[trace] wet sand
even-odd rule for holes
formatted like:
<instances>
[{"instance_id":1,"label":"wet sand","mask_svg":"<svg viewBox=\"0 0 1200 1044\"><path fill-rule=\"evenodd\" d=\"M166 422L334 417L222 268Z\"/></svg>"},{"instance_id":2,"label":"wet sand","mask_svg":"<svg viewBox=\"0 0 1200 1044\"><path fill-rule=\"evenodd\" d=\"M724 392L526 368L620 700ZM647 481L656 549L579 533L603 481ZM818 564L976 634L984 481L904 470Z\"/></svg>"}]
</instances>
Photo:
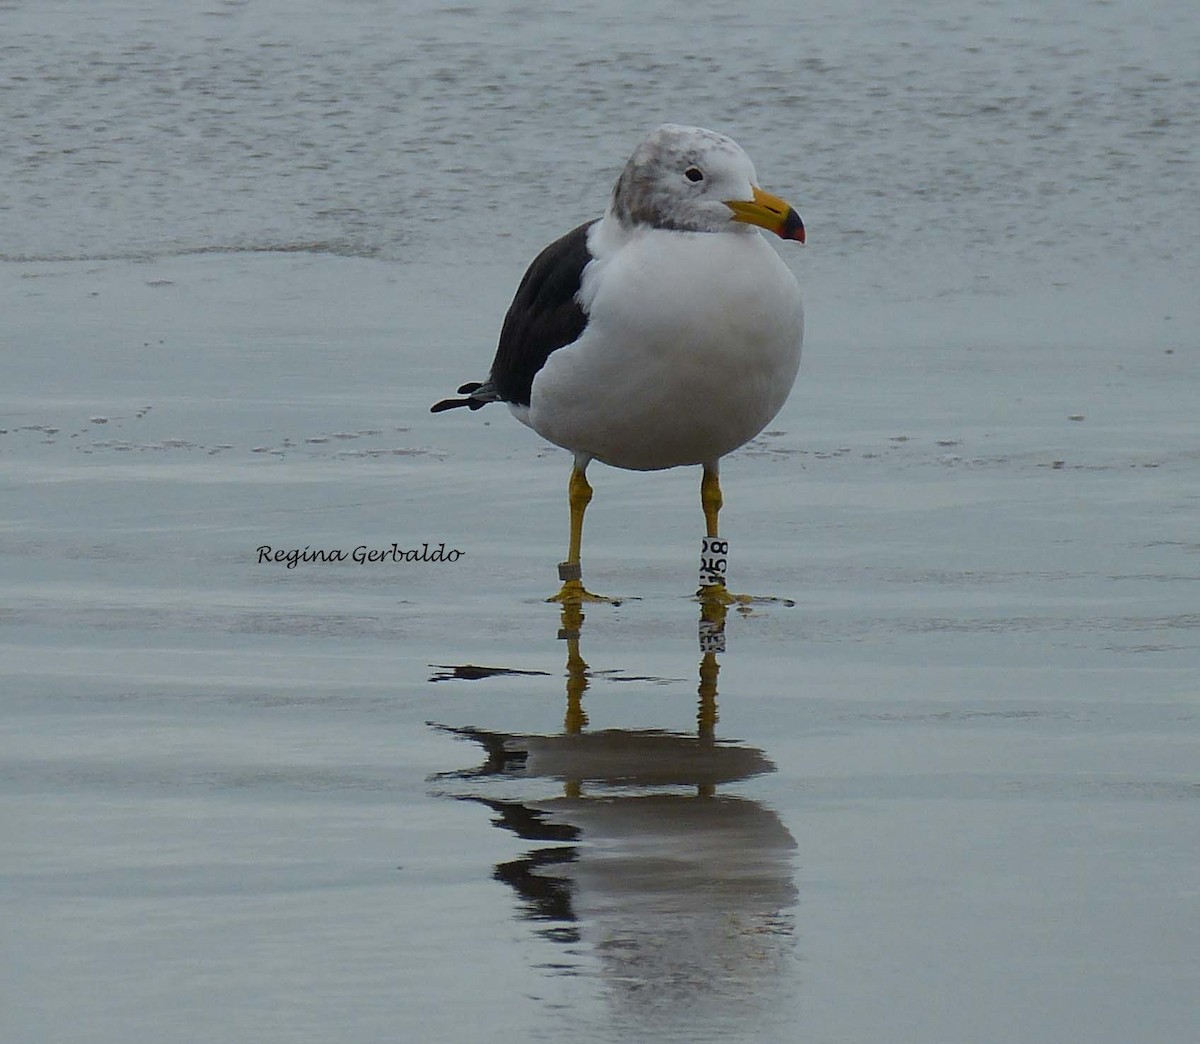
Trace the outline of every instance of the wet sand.
<instances>
[{"instance_id":1,"label":"wet sand","mask_svg":"<svg viewBox=\"0 0 1200 1044\"><path fill-rule=\"evenodd\" d=\"M1197 354L1149 305L1123 326L1089 310L1086 295L1032 297L1018 314L1005 299L887 299L865 310L839 294L837 271L808 276L813 321L800 385L776 425L724 467L733 587L790 600L727 615L721 652L701 652L702 613L691 598L701 529L696 474L632 475L596 468L583 560L589 586L626 599L567 619L547 603L564 543L567 460L504 414L428 416L427 405L483 368L512 274L498 263L465 288L445 268L300 255L212 255L151 261L4 264L0 297L21 338L1 400L0 507L0 804L6 969L0 1023L11 1040L170 1041L460 1040L496 1026L534 1040L1123 1041L1190 1041L1196 1021L1197 712L1200 460L1194 444ZM440 546L463 553L452 561L354 562L354 550L393 547L429 558ZM347 561L260 561L262 548L342 550Z\"/></svg>"}]
</instances>

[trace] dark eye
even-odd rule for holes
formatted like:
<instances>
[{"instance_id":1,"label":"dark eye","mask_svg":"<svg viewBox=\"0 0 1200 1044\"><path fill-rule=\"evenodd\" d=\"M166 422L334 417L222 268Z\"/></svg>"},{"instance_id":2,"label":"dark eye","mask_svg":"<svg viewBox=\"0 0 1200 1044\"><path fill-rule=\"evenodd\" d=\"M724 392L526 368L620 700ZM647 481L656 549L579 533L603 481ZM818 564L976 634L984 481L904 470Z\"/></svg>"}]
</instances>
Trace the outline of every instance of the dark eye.
<instances>
[{"instance_id":1,"label":"dark eye","mask_svg":"<svg viewBox=\"0 0 1200 1044\"><path fill-rule=\"evenodd\" d=\"M699 168L693 166L688 168L685 172L685 176L692 182L699 182L703 180L704 176L702 172Z\"/></svg>"}]
</instances>

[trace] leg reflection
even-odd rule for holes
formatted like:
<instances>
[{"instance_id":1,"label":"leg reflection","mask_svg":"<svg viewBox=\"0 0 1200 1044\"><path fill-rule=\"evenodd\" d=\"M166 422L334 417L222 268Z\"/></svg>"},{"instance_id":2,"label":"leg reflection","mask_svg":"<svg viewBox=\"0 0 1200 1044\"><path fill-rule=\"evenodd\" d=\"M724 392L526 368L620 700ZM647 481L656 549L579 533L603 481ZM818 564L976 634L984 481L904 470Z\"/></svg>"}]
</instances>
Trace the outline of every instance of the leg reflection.
<instances>
[{"instance_id":1,"label":"leg reflection","mask_svg":"<svg viewBox=\"0 0 1200 1044\"><path fill-rule=\"evenodd\" d=\"M723 600L707 599L701 602L699 626L699 642L702 655L699 668L699 691L698 734L702 740L712 741L718 717L716 698L717 694L717 681L720 668L716 654L725 651L725 623L728 606Z\"/></svg>"},{"instance_id":2,"label":"leg reflection","mask_svg":"<svg viewBox=\"0 0 1200 1044\"><path fill-rule=\"evenodd\" d=\"M725 626L729 603L722 599L706 598L701 601L698 634L701 656L698 671L697 739L702 746L712 746L715 742L715 728L719 718L717 703L719 667L718 654L725 651ZM564 736L582 735L589 721L582 699L589 686L589 667L580 650L585 615L579 603L571 602L562 605L558 637L567 642L566 677L566 710L564 720ZM567 779L564 787L565 795L578 798L582 793L581 780ZM715 786L701 781L697 785L698 795L709 796L715 795Z\"/></svg>"},{"instance_id":3,"label":"leg reflection","mask_svg":"<svg viewBox=\"0 0 1200 1044\"><path fill-rule=\"evenodd\" d=\"M588 720L582 704L582 695L588 687L588 665L580 653L580 638L585 617L578 602L563 603L561 614L561 624L558 637L567 641L566 683L567 707L564 723L564 732L568 734L579 734L587 724Z\"/></svg>"}]
</instances>

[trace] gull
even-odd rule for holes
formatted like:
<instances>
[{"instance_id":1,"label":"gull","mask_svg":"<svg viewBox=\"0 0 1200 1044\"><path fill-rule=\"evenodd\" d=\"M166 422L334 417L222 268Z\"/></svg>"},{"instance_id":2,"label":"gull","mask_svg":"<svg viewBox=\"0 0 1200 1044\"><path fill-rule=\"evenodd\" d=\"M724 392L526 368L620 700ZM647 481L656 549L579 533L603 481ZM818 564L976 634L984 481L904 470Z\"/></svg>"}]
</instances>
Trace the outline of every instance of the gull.
<instances>
[{"instance_id":1,"label":"gull","mask_svg":"<svg viewBox=\"0 0 1200 1044\"><path fill-rule=\"evenodd\" d=\"M727 542L719 536L720 460L761 433L784 405L798 373L805 322L797 279L758 230L804 244L804 224L793 206L759 187L754 165L732 139L707 129L665 123L637 146L616 182L604 217L583 223L546 247L527 268L504 321L488 378L460 386L458 396L433 404L432 412L504 402L520 422L574 455L568 490L570 529L567 560L558 566L562 587L552 602L601 601L582 585L581 551L584 514L593 494L585 473L593 459L621 469L651 471L698 464L702 469L700 496L707 531L702 548L700 597L732 601L725 585Z\"/></svg>"}]
</instances>

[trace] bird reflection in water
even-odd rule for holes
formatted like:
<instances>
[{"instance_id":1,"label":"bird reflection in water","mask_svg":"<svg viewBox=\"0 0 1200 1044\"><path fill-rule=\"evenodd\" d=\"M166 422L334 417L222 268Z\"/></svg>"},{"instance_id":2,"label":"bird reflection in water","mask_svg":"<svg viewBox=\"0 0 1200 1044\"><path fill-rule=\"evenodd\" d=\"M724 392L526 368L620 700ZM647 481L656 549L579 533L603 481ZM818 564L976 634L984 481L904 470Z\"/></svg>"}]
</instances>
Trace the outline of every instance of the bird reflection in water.
<instances>
[{"instance_id":1,"label":"bird reflection in water","mask_svg":"<svg viewBox=\"0 0 1200 1044\"><path fill-rule=\"evenodd\" d=\"M719 655L723 650L724 604L708 601L701 606L697 725L694 735L647 729L589 730L584 698L594 676L580 651L584 618L580 604L562 606L560 637L566 641L566 712L562 732L546 735L513 735L467 727L435 726L480 745L486 758L477 768L440 774L433 778L442 794L484 805L494 813L493 823L531 844L522 857L495 866L494 877L510 886L520 898L522 916L537 925L540 935L566 945L551 967L576 973L595 957L620 1011L643 1024L684 1011L708 1019L741 1018L769 1009L793 976L787 970L793 957L794 840L774 811L754 799L718 792L722 787L775 771L761 749L717 739ZM546 793L547 780L556 784L557 793Z\"/></svg>"}]
</instances>

